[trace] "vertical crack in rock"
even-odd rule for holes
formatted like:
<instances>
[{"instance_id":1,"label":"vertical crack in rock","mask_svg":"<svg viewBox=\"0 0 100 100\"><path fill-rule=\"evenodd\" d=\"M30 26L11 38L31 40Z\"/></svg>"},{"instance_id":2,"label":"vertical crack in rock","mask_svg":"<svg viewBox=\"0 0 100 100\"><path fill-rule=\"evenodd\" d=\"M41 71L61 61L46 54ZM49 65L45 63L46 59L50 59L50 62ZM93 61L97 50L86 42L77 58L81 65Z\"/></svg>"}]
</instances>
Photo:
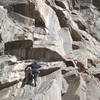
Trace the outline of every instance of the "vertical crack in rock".
<instances>
[{"instance_id":1,"label":"vertical crack in rock","mask_svg":"<svg viewBox=\"0 0 100 100\"><path fill-rule=\"evenodd\" d=\"M2 40L1 34L0 33L0 43Z\"/></svg>"},{"instance_id":2,"label":"vertical crack in rock","mask_svg":"<svg viewBox=\"0 0 100 100\"><path fill-rule=\"evenodd\" d=\"M68 25L68 21L67 23L68 20L65 16L63 12L63 11L60 10L52 6L51 6L56 13L57 16L60 23L60 26L63 27L67 27Z\"/></svg>"},{"instance_id":3,"label":"vertical crack in rock","mask_svg":"<svg viewBox=\"0 0 100 100\"><path fill-rule=\"evenodd\" d=\"M86 26L84 25L79 21L75 21L77 24L80 30L86 31Z\"/></svg>"},{"instance_id":4,"label":"vertical crack in rock","mask_svg":"<svg viewBox=\"0 0 100 100\"><path fill-rule=\"evenodd\" d=\"M45 23L41 17L39 12L37 11L35 11L35 26L38 27L46 27L45 24Z\"/></svg>"},{"instance_id":5,"label":"vertical crack in rock","mask_svg":"<svg viewBox=\"0 0 100 100\"><path fill-rule=\"evenodd\" d=\"M68 20L63 12L63 10L61 10L51 5L50 4L50 3L46 1L46 4L49 6L55 11L59 21L61 27L67 27L68 25L67 20L68 22ZM63 4L64 8L65 7L63 3L62 2L60 3L60 1L55 1L55 3L59 4L63 5L61 4Z\"/></svg>"},{"instance_id":6,"label":"vertical crack in rock","mask_svg":"<svg viewBox=\"0 0 100 100\"><path fill-rule=\"evenodd\" d=\"M73 99L78 100L80 100L79 96L76 94L77 89L79 88L80 82L80 77L79 76L77 77L76 75L72 75L64 78L66 79L68 83L70 83L68 90L68 92L62 96L62 100L67 100L65 99L71 100L75 100Z\"/></svg>"},{"instance_id":7,"label":"vertical crack in rock","mask_svg":"<svg viewBox=\"0 0 100 100\"><path fill-rule=\"evenodd\" d=\"M71 0L72 2L72 7L77 10L81 9L80 8L79 3L78 5L78 0Z\"/></svg>"},{"instance_id":8,"label":"vertical crack in rock","mask_svg":"<svg viewBox=\"0 0 100 100\"><path fill-rule=\"evenodd\" d=\"M73 40L74 41L81 41L82 40L81 36L77 31L72 28L71 27L70 34L71 32L71 36Z\"/></svg>"}]
</instances>

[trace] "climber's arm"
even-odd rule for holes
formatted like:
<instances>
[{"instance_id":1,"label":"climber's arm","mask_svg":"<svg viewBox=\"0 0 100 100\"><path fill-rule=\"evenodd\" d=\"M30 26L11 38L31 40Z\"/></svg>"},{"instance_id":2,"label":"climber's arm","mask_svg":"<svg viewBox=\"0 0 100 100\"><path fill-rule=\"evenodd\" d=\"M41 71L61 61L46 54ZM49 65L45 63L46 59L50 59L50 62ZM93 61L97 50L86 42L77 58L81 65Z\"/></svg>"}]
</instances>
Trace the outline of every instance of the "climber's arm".
<instances>
[{"instance_id":1,"label":"climber's arm","mask_svg":"<svg viewBox=\"0 0 100 100\"><path fill-rule=\"evenodd\" d=\"M30 67L31 68L31 64L29 65L24 69L26 70L28 70L26 69Z\"/></svg>"}]
</instances>

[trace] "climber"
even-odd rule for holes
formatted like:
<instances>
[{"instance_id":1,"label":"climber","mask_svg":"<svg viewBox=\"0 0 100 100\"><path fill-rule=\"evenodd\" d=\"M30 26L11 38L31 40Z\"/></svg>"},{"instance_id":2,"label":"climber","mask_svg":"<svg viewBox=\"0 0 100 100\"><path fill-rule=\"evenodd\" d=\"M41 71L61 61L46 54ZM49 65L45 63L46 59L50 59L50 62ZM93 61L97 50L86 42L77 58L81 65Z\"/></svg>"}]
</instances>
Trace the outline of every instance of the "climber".
<instances>
[{"instance_id":1,"label":"climber","mask_svg":"<svg viewBox=\"0 0 100 100\"><path fill-rule=\"evenodd\" d=\"M24 81L25 84L29 83L32 83L33 78L34 80L34 85L36 88L36 84L37 78L40 73L40 71L38 69L42 66L40 66L35 62L29 65L25 68L25 73L28 74L24 76L26 77ZM32 85L33 84L31 84L31 85Z\"/></svg>"},{"instance_id":2,"label":"climber","mask_svg":"<svg viewBox=\"0 0 100 100\"><path fill-rule=\"evenodd\" d=\"M41 68L42 67L38 65L37 62L35 62L31 64L26 67L25 70L25 72L28 68L35 69Z\"/></svg>"}]
</instances>

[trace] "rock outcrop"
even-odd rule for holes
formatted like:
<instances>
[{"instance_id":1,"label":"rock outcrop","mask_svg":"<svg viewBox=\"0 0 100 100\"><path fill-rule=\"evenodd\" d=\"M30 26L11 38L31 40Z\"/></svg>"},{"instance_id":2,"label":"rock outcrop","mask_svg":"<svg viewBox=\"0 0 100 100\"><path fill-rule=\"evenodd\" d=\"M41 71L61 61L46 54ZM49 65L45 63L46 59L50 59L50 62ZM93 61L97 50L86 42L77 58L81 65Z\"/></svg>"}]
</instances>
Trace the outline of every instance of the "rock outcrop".
<instances>
[{"instance_id":1,"label":"rock outcrop","mask_svg":"<svg viewBox=\"0 0 100 100\"><path fill-rule=\"evenodd\" d=\"M0 100L59 100L100 100L100 42L100 9L99 5L100 1L98 0L0 0ZM33 62L34 58L40 66L41 64L40 74L37 81L37 87L32 86L28 84L22 87L23 80L25 77L25 67L29 64Z\"/></svg>"}]
</instances>

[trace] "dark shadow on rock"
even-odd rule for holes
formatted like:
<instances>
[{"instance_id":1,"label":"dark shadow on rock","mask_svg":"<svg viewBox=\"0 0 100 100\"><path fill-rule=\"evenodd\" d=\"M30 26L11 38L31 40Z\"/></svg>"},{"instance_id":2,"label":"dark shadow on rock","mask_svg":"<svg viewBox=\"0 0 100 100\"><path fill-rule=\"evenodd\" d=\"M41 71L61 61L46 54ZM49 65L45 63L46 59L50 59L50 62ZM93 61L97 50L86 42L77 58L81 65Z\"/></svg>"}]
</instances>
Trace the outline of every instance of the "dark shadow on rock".
<instances>
[{"instance_id":1,"label":"dark shadow on rock","mask_svg":"<svg viewBox=\"0 0 100 100\"><path fill-rule=\"evenodd\" d=\"M32 47L33 43L33 41L31 40L15 40L17 41L13 41L5 43L5 51L9 51L7 52L14 50L12 49L25 48Z\"/></svg>"},{"instance_id":2,"label":"dark shadow on rock","mask_svg":"<svg viewBox=\"0 0 100 100\"><path fill-rule=\"evenodd\" d=\"M100 73L98 73L93 76L97 78L100 80Z\"/></svg>"},{"instance_id":3,"label":"dark shadow on rock","mask_svg":"<svg viewBox=\"0 0 100 100\"><path fill-rule=\"evenodd\" d=\"M55 67L55 68L43 69L40 70L40 75L38 76L42 77L50 74L60 69L59 67Z\"/></svg>"},{"instance_id":4,"label":"dark shadow on rock","mask_svg":"<svg viewBox=\"0 0 100 100\"><path fill-rule=\"evenodd\" d=\"M64 9L66 9L66 8L63 2L56 0L55 1L56 5Z\"/></svg>"},{"instance_id":5,"label":"dark shadow on rock","mask_svg":"<svg viewBox=\"0 0 100 100\"><path fill-rule=\"evenodd\" d=\"M74 41L81 41L82 39L81 35L74 29L71 27L70 34L71 32L71 36L73 40Z\"/></svg>"},{"instance_id":6,"label":"dark shadow on rock","mask_svg":"<svg viewBox=\"0 0 100 100\"><path fill-rule=\"evenodd\" d=\"M0 86L0 90L11 87L16 84L19 83L20 79L19 81L17 80L11 82L7 82L3 84L1 82Z\"/></svg>"},{"instance_id":7,"label":"dark shadow on rock","mask_svg":"<svg viewBox=\"0 0 100 100\"><path fill-rule=\"evenodd\" d=\"M96 6L99 11L100 11L100 0L93 0L93 5Z\"/></svg>"},{"instance_id":8,"label":"dark shadow on rock","mask_svg":"<svg viewBox=\"0 0 100 100\"><path fill-rule=\"evenodd\" d=\"M75 50L80 49L80 47L78 45L72 44L72 49Z\"/></svg>"},{"instance_id":9,"label":"dark shadow on rock","mask_svg":"<svg viewBox=\"0 0 100 100\"><path fill-rule=\"evenodd\" d=\"M33 48L32 45L33 47L33 42L30 40L20 40L18 41L14 41L5 43L5 54L15 55L17 57L21 60L30 59L34 59L38 61L43 61L41 62L45 61L43 62L59 61L62 61L63 60L62 56L55 51L49 49L44 47L45 48Z\"/></svg>"},{"instance_id":10,"label":"dark shadow on rock","mask_svg":"<svg viewBox=\"0 0 100 100\"><path fill-rule=\"evenodd\" d=\"M64 60L64 62L68 68L69 67L72 66L70 67L75 67L75 66L74 62L70 60L68 61Z\"/></svg>"},{"instance_id":11,"label":"dark shadow on rock","mask_svg":"<svg viewBox=\"0 0 100 100\"><path fill-rule=\"evenodd\" d=\"M81 72L85 72L86 70L84 66L85 65L80 62L76 62L78 63L76 64L78 67L78 71Z\"/></svg>"},{"instance_id":12,"label":"dark shadow on rock","mask_svg":"<svg viewBox=\"0 0 100 100\"><path fill-rule=\"evenodd\" d=\"M14 12L22 15L30 18L34 18L35 14L34 15L35 7L34 3L29 2L26 2L22 3L14 3L6 5L3 6L7 9L8 13L10 12ZM21 1L22 0L20 0L20 1ZM8 2L7 1L7 3L8 3ZM19 18L19 20L20 20L20 19Z\"/></svg>"},{"instance_id":13,"label":"dark shadow on rock","mask_svg":"<svg viewBox=\"0 0 100 100\"><path fill-rule=\"evenodd\" d=\"M16 20L17 18L17 21L25 23L23 22L26 22L26 20L20 16L18 16L19 15L21 15L27 17L31 19L35 19L35 26L38 27L45 27L45 23L43 19L38 11L36 11L35 6L36 5L32 2L28 1L25 3L21 3L11 4L7 6L4 7L7 9L7 10L10 16L8 16ZM13 14L10 13L13 12ZM17 16L15 16L16 15L17 13ZM21 18L18 18L19 17Z\"/></svg>"},{"instance_id":14,"label":"dark shadow on rock","mask_svg":"<svg viewBox=\"0 0 100 100\"><path fill-rule=\"evenodd\" d=\"M1 34L0 33L0 43L2 40Z\"/></svg>"}]
</instances>

